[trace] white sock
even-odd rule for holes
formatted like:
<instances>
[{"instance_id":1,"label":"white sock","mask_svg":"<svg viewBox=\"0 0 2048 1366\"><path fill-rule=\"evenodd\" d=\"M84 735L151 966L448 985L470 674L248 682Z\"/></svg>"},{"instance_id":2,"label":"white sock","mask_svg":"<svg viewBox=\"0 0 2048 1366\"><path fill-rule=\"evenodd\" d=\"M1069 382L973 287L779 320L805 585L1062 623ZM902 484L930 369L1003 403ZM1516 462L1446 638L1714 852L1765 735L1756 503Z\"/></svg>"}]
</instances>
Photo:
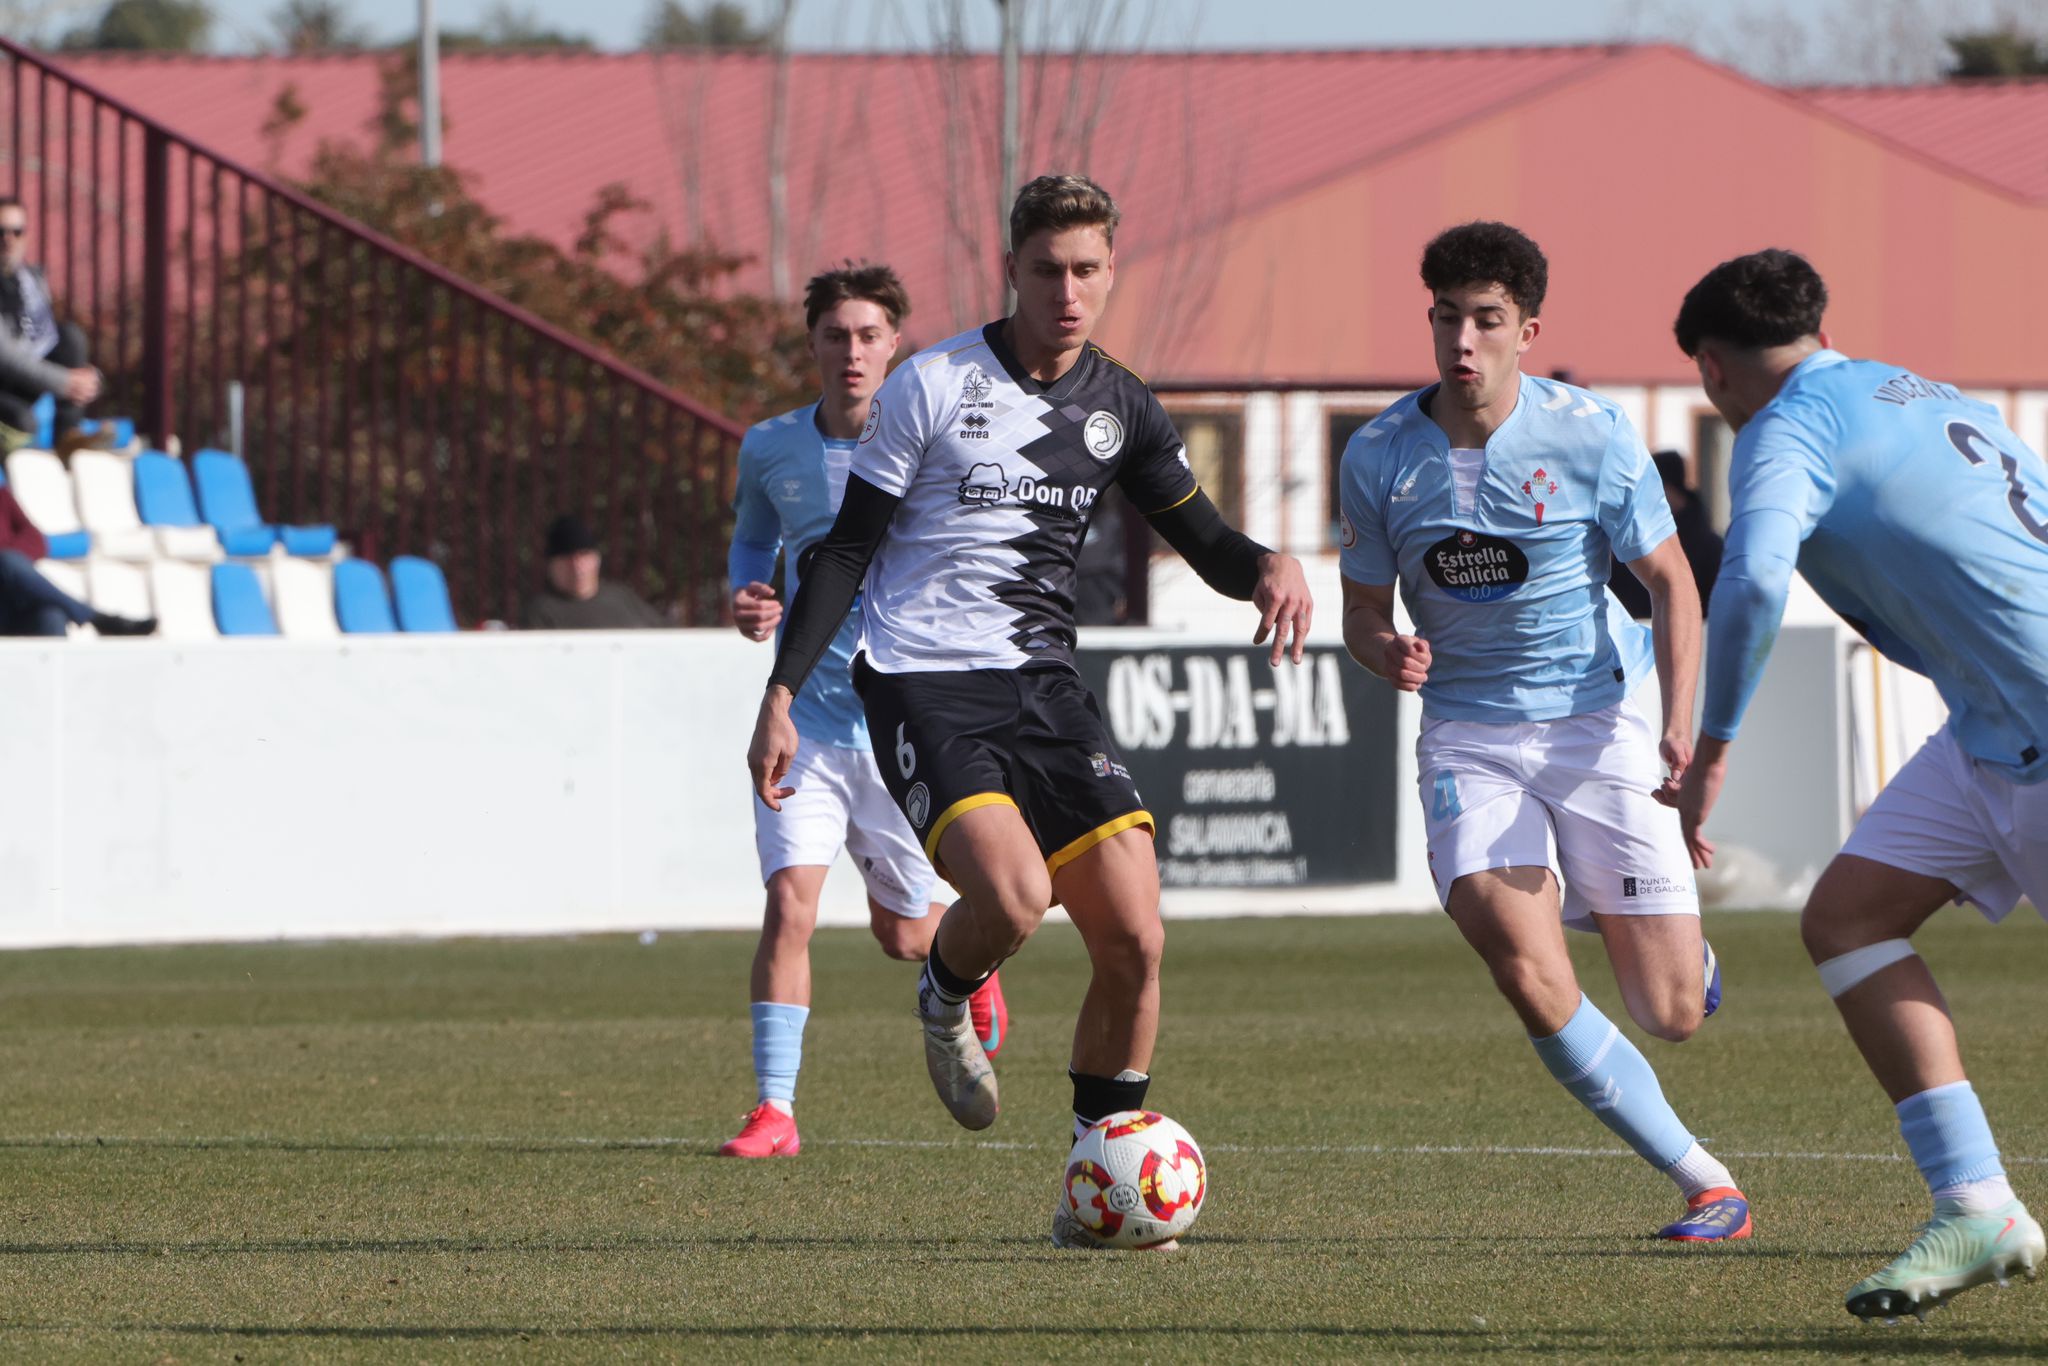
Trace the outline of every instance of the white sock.
<instances>
[{"instance_id":1,"label":"white sock","mask_svg":"<svg viewBox=\"0 0 2048 1366\"><path fill-rule=\"evenodd\" d=\"M793 1102L774 1097L762 1097L759 1103L764 1103L772 1107L785 1115L793 1116Z\"/></svg>"},{"instance_id":2,"label":"white sock","mask_svg":"<svg viewBox=\"0 0 2048 1366\"><path fill-rule=\"evenodd\" d=\"M1993 1213L2016 1198L2006 1176L2000 1175L1978 1180L1961 1182L1934 1189L1932 1193L1938 1210L1945 1208L1969 1215L1983 1215Z\"/></svg>"},{"instance_id":3,"label":"white sock","mask_svg":"<svg viewBox=\"0 0 2048 1366\"><path fill-rule=\"evenodd\" d=\"M1736 1183L1726 1167L1694 1142L1678 1160L1663 1170L1678 1186L1682 1195L1688 1200L1704 1191L1720 1187L1734 1187Z\"/></svg>"}]
</instances>

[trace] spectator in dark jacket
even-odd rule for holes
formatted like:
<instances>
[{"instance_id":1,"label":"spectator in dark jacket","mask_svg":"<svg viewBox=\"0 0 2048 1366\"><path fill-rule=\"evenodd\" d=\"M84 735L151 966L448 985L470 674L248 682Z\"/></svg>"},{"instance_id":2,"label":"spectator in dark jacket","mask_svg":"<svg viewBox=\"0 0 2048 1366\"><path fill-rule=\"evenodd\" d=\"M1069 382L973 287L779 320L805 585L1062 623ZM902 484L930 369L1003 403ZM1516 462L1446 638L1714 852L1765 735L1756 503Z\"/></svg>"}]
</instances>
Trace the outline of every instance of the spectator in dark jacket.
<instances>
[{"instance_id":1,"label":"spectator in dark jacket","mask_svg":"<svg viewBox=\"0 0 2048 1366\"><path fill-rule=\"evenodd\" d=\"M91 624L101 635L148 635L156 629L155 619L133 619L96 611L63 592L36 570L35 562L47 553L47 540L27 517L9 489L0 486L0 636L64 636L69 624Z\"/></svg>"},{"instance_id":2,"label":"spectator in dark jacket","mask_svg":"<svg viewBox=\"0 0 2048 1366\"><path fill-rule=\"evenodd\" d=\"M82 448L110 448L112 435L105 431L89 436L80 431L84 407L99 396L102 376L89 364L87 337L74 323L60 322L44 272L27 262L28 216L19 200L0 196L0 428L0 448L10 449L28 442L34 427L33 406L46 392L57 398L54 447L61 456Z\"/></svg>"},{"instance_id":3,"label":"spectator in dark jacket","mask_svg":"<svg viewBox=\"0 0 2048 1366\"><path fill-rule=\"evenodd\" d=\"M1676 533L1697 584L1703 614L1708 610L1710 596L1720 567L1723 539L1711 526L1704 503L1687 483L1685 459L1678 451L1666 450L1653 455L1676 523ZM1614 563L1609 585L1633 617L1647 620L1652 612L1648 591L1623 563Z\"/></svg>"},{"instance_id":4,"label":"spectator in dark jacket","mask_svg":"<svg viewBox=\"0 0 2048 1366\"><path fill-rule=\"evenodd\" d=\"M547 587L527 600L520 624L527 629L565 630L570 629L605 630L665 627L671 625L657 610L620 583L601 579L602 559L594 533L579 517L565 513L549 525L546 538Z\"/></svg>"}]
</instances>

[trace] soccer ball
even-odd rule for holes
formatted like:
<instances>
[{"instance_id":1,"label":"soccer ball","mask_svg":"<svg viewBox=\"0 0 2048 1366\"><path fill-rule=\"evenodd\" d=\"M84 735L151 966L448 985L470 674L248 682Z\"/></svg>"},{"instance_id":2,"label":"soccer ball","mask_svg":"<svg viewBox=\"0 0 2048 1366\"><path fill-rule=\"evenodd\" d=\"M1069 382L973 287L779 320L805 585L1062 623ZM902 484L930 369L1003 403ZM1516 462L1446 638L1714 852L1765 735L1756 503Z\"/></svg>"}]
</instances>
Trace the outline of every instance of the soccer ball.
<instances>
[{"instance_id":1,"label":"soccer ball","mask_svg":"<svg viewBox=\"0 0 2048 1366\"><path fill-rule=\"evenodd\" d=\"M1098 1120L1076 1141L1067 1160L1061 1194L1068 1211L1097 1243L1108 1248L1144 1250L1186 1234L1200 1211L1207 1191L1206 1168L1200 1149L1181 1124L1154 1111L1123 1111Z\"/></svg>"}]
</instances>

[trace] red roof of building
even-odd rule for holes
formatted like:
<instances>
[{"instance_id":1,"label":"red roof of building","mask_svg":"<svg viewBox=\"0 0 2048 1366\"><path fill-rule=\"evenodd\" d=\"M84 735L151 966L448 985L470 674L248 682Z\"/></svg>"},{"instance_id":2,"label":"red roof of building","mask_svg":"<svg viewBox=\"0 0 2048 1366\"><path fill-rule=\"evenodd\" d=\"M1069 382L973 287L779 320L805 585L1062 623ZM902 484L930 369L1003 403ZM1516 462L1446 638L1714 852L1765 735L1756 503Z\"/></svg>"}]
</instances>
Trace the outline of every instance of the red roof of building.
<instances>
[{"instance_id":1,"label":"red roof of building","mask_svg":"<svg viewBox=\"0 0 2048 1366\"><path fill-rule=\"evenodd\" d=\"M1799 93L1812 104L1881 136L1976 175L2028 200L2048 201L2048 77L1966 81L1930 86L1813 88Z\"/></svg>"},{"instance_id":2,"label":"red roof of building","mask_svg":"<svg viewBox=\"0 0 2048 1366\"><path fill-rule=\"evenodd\" d=\"M1617 58L1625 48L1567 47L1419 52L1117 55L1086 60L1031 58L1024 65L1025 168L1083 169L1113 190L1127 219L1118 244L1123 259L1275 201ZM709 240L757 258L742 283L765 289L769 240L766 176L774 60L761 54L683 51L666 53L460 53L443 58L444 160L471 175L478 196L513 227L567 244L602 186L622 181L653 206L640 231ZM999 70L992 56L798 54L789 59L789 271L795 282L841 256L891 261L908 281L922 335L997 306L1000 215L1008 200L998 189ZM223 58L170 55L64 54L64 64L201 143L237 159L299 177L322 139L366 140L379 89L377 55ZM308 114L284 137L266 140L261 125L287 86Z\"/></svg>"},{"instance_id":3,"label":"red roof of building","mask_svg":"<svg viewBox=\"0 0 2048 1366\"><path fill-rule=\"evenodd\" d=\"M1673 47L1597 47L1422 51L1124 54L1026 59L1022 174L1082 169L1114 191L1125 216L1104 343L1154 379L1242 384L1412 382L1430 375L1415 262L1429 235L1462 218L1505 217L1536 235L1553 261L1545 333L1530 364L1608 383L1687 378L1668 326L1684 289L1715 261L1769 244L1805 250L1830 281L1837 342L1970 385L2048 380L2048 338L1974 327L1966 314L2048 241L2048 206L2031 186L2048 179L2048 82L1898 92L1792 92L1765 87ZM755 257L740 283L766 289L773 59L757 53L453 54L444 59L445 157L513 228L568 242L601 186L622 181L654 206L638 231L709 240ZM990 56L799 54L788 60L787 263L791 282L843 256L889 261L904 275L915 305L907 334L923 344L999 310L998 71ZM250 59L66 54L63 62L209 147L299 176L321 138L367 139L382 58L366 55ZM309 115L272 143L261 127L287 85ZM2017 272L2034 308L2048 307L2048 288Z\"/></svg>"}]
</instances>

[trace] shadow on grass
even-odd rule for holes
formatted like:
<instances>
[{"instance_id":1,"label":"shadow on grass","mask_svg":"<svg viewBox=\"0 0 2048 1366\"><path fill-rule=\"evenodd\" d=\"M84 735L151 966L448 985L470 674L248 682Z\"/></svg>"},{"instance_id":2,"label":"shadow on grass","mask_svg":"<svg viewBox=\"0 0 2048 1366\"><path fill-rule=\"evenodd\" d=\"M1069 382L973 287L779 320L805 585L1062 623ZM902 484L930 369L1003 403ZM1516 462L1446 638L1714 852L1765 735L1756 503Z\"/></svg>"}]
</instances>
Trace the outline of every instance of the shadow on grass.
<instances>
[{"instance_id":1,"label":"shadow on grass","mask_svg":"<svg viewBox=\"0 0 2048 1366\"><path fill-rule=\"evenodd\" d=\"M824 1343L884 1340L927 1341L951 1338L1016 1342L1103 1337L1102 1325L704 1325L639 1323L558 1327L481 1324L400 1325L147 1323L96 1325L0 1322L0 1331L46 1334L88 1331L221 1338L323 1341L582 1341L612 1338L740 1342L794 1338ZM1612 1331L1604 1328L1553 1328L1518 1334L1488 1329L1310 1324L1275 1326L1228 1324L1119 1325L1113 1331L1118 1338L1163 1339L1235 1338L1246 1339L1316 1338L1398 1346L1439 1343L1457 1351L1537 1356L1579 1356L1613 1345ZM1863 1328L1686 1341L1687 1351L1749 1355L1833 1353L1905 1357L1965 1355L1976 1358L2038 1358L2040 1344L1987 1339L1975 1333Z\"/></svg>"},{"instance_id":2,"label":"shadow on grass","mask_svg":"<svg viewBox=\"0 0 2048 1366\"><path fill-rule=\"evenodd\" d=\"M254 1136L175 1138L68 1136L48 1136L29 1138L0 1138L0 1151L117 1149L134 1150L371 1154L479 1151L539 1155L617 1152L658 1152L687 1157L715 1157L718 1144L709 1140L661 1138L593 1140L426 1136L352 1139L300 1139ZM932 1142L930 1148L946 1148L960 1145Z\"/></svg>"}]
</instances>

